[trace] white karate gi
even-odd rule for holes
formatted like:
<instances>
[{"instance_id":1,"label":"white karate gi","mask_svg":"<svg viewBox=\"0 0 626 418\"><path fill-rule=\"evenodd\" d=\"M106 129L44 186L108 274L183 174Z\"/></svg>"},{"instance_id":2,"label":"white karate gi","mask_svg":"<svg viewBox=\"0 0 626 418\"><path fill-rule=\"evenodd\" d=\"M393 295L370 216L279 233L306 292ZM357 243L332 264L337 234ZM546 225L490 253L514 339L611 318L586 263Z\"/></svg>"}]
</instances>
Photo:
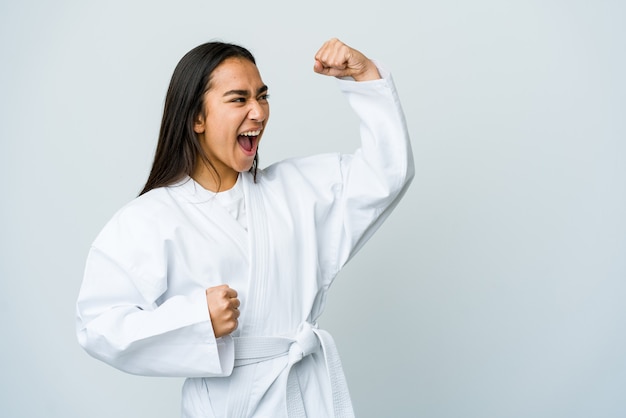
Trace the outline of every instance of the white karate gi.
<instances>
[{"instance_id":1,"label":"white karate gi","mask_svg":"<svg viewBox=\"0 0 626 418\"><path fill-rule=\"evenodd\" d=\"M249 173L241 173L238 182L244 194L247 230L208 192L189 177L173 186L155 189L133 200L114 215L95 240L88 256L84 278L77 303L77 330L79 342L90 355L124 371L139 375L188 377L183 388L183 417L280 417L307 416L316 418L353 416L352 407L332 337L314 324L323 311L329 286L342 267L372 235L402 197L414 175L413 159L403 113L390 75L379 67L383 79L364 82L337 80L360 120L361 146L353 155L331 154L285 160L258 171L256 184ZM241 303L239 328L231 335L215 339L207 307L205 288L226 283L238 292Z\"/></svg>"}]
</instances>

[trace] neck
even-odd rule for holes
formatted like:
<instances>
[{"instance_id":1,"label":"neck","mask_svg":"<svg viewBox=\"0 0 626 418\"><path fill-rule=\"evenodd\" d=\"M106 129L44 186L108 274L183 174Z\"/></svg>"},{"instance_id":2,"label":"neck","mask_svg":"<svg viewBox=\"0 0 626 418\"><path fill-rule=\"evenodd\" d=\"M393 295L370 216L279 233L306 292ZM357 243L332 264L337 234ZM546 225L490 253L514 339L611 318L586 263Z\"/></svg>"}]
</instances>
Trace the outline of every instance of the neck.
<instances>
[{"instance_id":1,"label":"neck","mask_svg":"<svg viewBox=\"0 0 626 418\"><path fill-rule=\"evenodd\" d=\"M200 163L195 166L191 177L205 189L214 192L218 192L231 189L236 183L239 173L235 171L230 171L226 173L219 173L215 170L202 163Z\"/></svg>"}]
</instances>

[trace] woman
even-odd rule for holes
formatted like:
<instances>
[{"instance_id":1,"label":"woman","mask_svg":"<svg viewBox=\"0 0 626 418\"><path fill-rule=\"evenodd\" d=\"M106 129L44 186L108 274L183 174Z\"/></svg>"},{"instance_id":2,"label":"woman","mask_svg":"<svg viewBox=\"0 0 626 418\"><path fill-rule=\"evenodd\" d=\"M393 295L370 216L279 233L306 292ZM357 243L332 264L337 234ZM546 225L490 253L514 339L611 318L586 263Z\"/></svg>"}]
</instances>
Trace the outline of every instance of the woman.
<instances>
[{"instance_id":1,"label":"woman","mask_svg":"<svg viewBox=\"0 0 626 418\"><path fill-rule=\"evenodd\" d=\"M352 407L336 348L330 335L315 325L324 308L328 288L342 267L374 233L403 195L413 177L413 160L403 113L390 75L362 53L332 38L315 55L314 72L338 78L338 83L361 121L361 146L353 155L331 154L285 160L264 169L257 169L257 151L269 117L268 93L251 54L240 46L215 42L198 46L181 59L173 75L167 95L155 160L147 183L140 196L118 211L97 237L89 252L82 286L77 303L77 330L79 342L89 354L127 372L142 375L187 377L183 389L183 417L353 417Z\"/></svg>"}]
</instances>

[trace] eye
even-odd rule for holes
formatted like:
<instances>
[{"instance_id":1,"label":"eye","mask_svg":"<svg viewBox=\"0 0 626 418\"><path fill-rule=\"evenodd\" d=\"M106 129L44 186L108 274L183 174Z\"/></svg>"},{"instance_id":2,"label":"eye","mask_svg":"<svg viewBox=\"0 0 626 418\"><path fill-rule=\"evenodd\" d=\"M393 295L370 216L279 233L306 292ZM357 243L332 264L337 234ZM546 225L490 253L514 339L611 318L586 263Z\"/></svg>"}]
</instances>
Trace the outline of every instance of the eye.
<instances>
[{"instance_id":1,"label":"eye","mask_svg":"<svg viewBox=\"0 0 626 418\"><path fill-rule=\"evenodd\" d=\"M270 96L269 94L264 94L260 96L259 96L258 100L261 101L269 101L267 100L271 97Z\"/></svg>"},{"instance_id":2,"label":"eye","mask_svg":"<svg viewBox=\"0 0 626 418\"><path fill-rule=\"evenodd\" d=\"M245 103L246 99L243 97L238 97L233 99L232 98L231 102L236 103Z\"/></svg>"}]
</instances>

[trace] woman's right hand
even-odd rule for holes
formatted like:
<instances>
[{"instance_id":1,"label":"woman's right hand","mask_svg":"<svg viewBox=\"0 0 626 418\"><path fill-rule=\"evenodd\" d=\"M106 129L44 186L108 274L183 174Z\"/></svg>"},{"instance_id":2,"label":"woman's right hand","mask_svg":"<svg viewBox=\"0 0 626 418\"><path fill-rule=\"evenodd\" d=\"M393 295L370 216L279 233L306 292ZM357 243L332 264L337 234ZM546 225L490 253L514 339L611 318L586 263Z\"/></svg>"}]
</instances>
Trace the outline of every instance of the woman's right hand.
<instances>
[{"instance_id":1,"label":"woman's right hand","mask_svg":"<svg viewBox=\"0 0 626 418\"><path fill-rule=\"evenodd\" d=\"M237 329L238 325L238 319L240 314L239 310L240 302L237 298L237 292L226 284L206 289L206 296L209 313L213 328L215 337L218 338L231 333Z\"/></svg>"}]
</instances>

